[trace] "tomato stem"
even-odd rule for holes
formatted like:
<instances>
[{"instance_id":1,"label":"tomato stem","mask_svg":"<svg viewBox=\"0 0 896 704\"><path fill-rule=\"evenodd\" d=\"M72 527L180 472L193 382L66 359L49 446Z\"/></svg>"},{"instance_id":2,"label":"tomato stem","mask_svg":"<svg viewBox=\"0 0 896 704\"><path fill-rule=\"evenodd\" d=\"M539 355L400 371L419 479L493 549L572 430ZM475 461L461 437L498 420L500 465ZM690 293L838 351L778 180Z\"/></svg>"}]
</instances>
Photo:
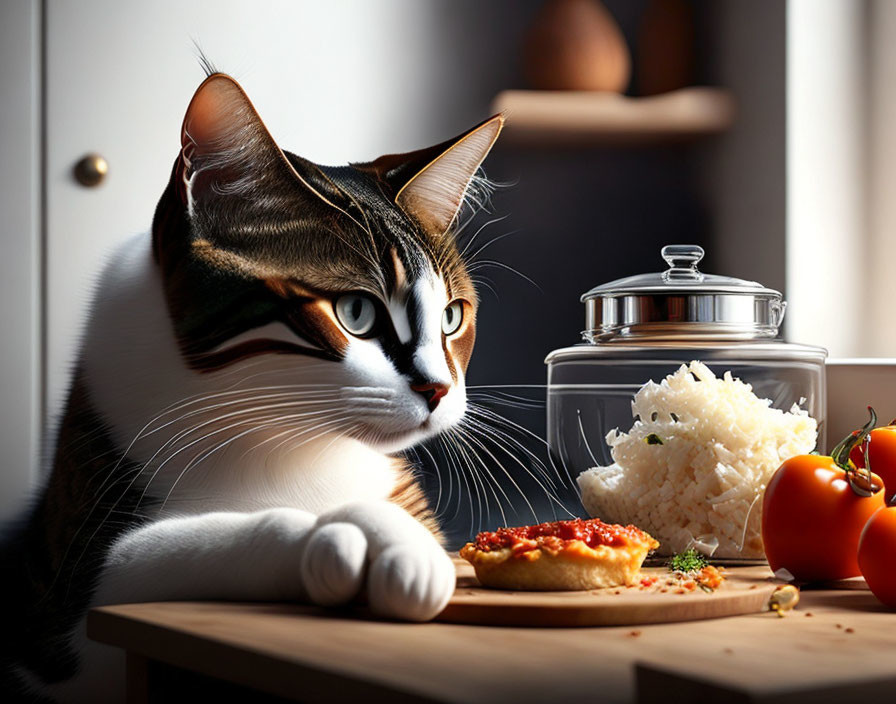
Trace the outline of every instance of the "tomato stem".
<instances>
[{"instance_id":1,"label":"tomato stem","mask_svg":"<svg viewBox=\"0 0 896 704\"><path fill-rule=\"evenodd\" d=\"M865 497L871 496L881 488L874 484L870 463L869 451L871 439L870 433L875 426L878 419L872 406L868 406L870 420L859 430L853 431L836 446L831 454L834 461L845 473L851 488L857 495ZM849 455L853 448L861 443L866 466L861 470L850 460Z\"/></svg>"}]
</instances>

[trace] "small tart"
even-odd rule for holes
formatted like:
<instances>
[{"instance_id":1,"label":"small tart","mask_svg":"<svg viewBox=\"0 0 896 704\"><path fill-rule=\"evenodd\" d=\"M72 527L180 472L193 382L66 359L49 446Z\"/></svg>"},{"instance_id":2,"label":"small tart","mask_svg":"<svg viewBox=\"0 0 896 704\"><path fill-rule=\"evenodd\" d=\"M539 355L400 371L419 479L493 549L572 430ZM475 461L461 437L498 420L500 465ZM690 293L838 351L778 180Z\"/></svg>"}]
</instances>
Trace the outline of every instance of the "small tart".
<instances>
[{"instance_id":1,"label":"small tart","mask_svg":"<svg viewBox=\"0 0 896 704\"><path fill-rule=\"evenodd\" d=\"M648 534L632 525L624 526L604 523L598 519L574 519L480 533L460 550L460 556L471 563L481 584L490 587L512 590L587 590L636 584L641 566L648 553L660 544Z\"/></svg>"}]
</instances>

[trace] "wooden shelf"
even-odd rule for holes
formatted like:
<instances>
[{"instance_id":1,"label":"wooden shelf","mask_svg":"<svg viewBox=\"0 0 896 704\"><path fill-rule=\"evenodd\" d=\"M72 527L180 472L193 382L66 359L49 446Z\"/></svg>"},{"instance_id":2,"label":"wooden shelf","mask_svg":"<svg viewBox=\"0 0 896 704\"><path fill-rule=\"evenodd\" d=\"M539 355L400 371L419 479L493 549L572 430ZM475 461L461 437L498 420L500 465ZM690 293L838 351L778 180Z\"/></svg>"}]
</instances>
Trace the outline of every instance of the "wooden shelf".
<instances>
[{"instance_id":1,"label":"wooden shelf","mask_svg":"<svg viewBox=\"0 0 896 704\"><path fill-rule=\"evenodd\" d=\"M593 144L604 145L670 142L723 132L732 125L735 115L735 104L732 95L723 89L706 87L691 87L660 95L647 97L631 97L609 92L585 92L508 90L497 94L492 106L494 112L504 112L507 118L505 142L540 144Z\"/></svg>"}]
</instances>

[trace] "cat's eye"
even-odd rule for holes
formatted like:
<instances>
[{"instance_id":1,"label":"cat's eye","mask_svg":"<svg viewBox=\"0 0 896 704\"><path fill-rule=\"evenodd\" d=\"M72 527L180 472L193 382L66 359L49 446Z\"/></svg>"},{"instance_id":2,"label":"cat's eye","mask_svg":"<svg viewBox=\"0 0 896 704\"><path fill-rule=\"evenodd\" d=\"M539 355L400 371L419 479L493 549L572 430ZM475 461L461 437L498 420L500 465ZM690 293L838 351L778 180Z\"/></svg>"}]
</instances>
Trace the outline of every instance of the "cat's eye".
<instances>
[{"instance_id":1,"label":"cat's eye","mask_svg":"<svg viewBox=\"0 0 896 704\"><path fill-rule=\"evenodd\" d=\"M351 334L359 337L369 334L374 328L376 321L376 307L371 299L365 296L357 294L346 294L337 299L334 306L336 316L342 326Z\"/></svg>"},{"instance_id":2,"label":"cat's eye","mask_svg":"<svg viewBox=\"0 0 896 704\"><path fill-rule=\"evenodd\" d=\"M445 308L442 318L442 330L445 335L449 336L457 332L462 322L463 316L463 305L461 301L454 301Z\"/></svg>"}]
</instances>

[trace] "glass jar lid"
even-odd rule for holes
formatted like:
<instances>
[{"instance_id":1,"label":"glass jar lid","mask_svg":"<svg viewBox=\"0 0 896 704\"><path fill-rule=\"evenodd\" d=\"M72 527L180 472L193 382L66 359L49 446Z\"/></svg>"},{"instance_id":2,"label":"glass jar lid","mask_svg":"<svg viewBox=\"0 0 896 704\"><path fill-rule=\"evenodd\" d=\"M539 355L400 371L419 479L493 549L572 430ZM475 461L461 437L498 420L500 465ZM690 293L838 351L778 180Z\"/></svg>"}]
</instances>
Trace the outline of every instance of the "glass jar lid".
<instances>
[{"instance_id":1,"label":"glass jar lid","mask_svg":"<svg viewBox=\"0 0 896 704\"><path fill-rule=\"evenodd\" d=\"M617 280L595 287L581 297L586 307L586 327L582 337L591 342L647 337L655 339L707 338L724 340L773 338L777 336L786 306L781 293L755 282L703 273L698 270L698 264L704 256L704 249L695 245L667 245L660 251L669 268L662 272L638 275Z\"/></svg>"}]
</instances>

